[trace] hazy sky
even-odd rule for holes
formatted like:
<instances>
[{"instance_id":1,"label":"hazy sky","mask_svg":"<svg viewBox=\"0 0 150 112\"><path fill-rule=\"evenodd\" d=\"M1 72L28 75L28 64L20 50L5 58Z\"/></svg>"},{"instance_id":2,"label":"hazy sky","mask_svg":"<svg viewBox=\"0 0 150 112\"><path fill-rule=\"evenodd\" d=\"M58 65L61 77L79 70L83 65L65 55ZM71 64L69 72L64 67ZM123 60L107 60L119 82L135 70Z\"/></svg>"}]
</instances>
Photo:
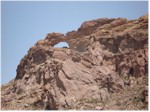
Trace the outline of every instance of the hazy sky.
<instances>
[{"instance_id":1,"label":"hazy sky","mask_svg":"<svg viewBox=\"0 0 150 112\"><path fill-rule=\"evenodd\" d=\"M147 13L148 13L148 2L133 2L129 1L121 2L101 2L103 1L95 2L59 2L27 2L20 1L22 2L1 2L2 7L1 10L1 20L2 18L1 25L2 23L1 30L1 40L2 44L1 48L2 52L2 64L1 62L2 68L1 66L2 74L1 72L2 79L1 83L6 83L12 79L16 76L16 68L20 61L27 52L31 46L33 46L38 40L43 38L45 37L47 33L54 32L58 32L65 33L69 31L78 29L80 27L81 23L87 20L90 20L100 18L116 18L121 17L129 19L135 19Z\"/></svg>"}]
</instances>

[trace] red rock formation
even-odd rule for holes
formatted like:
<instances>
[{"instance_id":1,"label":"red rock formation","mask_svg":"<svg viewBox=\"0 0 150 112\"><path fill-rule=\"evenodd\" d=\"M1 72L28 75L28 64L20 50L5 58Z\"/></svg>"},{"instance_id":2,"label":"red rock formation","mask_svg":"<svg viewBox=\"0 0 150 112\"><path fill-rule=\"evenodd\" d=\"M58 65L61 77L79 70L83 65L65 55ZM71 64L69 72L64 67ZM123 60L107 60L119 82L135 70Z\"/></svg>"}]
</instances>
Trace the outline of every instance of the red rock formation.
<instances>
[{"instance_id":1,"label":"red rock formation","mask_svg":"<svg viewBox=\"0 0 150 112\"><path fill-rule=\"evenodd\" d=\"M29 104L34 105L38 109L42 109L43 107L51 109L66 109L76 104L76 102L82 99L96 99L100 101L106 101L110 99L110 94L118 92L125 89L127 85L128 86L133 86L133 77L138 78L148 75L148 16L143 16L138 19L134 20L127 20L122 18L114 19L108 19L106 18L89 21L84 22L78 30L70 32L65 35L58 33L53 33L47 34L46 38L38 41L34 46L30 48L28 52L20 62L17 68L17 74L15 80L10 83L8 88L2 87L4 92L2 94L2 109L33 109ZM53 46L60 42L66 42L69 44L69 48L54 48ZM19 100L22 106L17 106L15 105ZM11 103L16 102L13 104Z\"/></svg>"}]
</instances>

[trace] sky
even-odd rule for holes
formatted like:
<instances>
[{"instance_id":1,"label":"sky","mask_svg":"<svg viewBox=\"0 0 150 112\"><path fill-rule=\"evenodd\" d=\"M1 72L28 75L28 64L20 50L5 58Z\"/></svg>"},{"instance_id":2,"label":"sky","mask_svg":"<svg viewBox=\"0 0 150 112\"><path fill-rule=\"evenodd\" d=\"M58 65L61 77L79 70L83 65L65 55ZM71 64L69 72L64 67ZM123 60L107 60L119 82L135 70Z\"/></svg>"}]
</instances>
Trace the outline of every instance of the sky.
<instances>
[{"instance_id":1,"label":"sky","mask_svg":"<svg viewBox=\"0 0 150 112\"><path fill-rule=\"evenodd\" d=\"M79 1L73 2L54 2L50 1L44 2L41 1L37 2L18 1L14 2L8 1L2 1L1 4L1 83L4 84L15 78L17 66L22 58L26 55L29 48L33 46L38 40L45 38L46 34L53 32L67 33L68 31L77 30L84 21L100 18L120 18L118 17L126 18L130 20L132 19L136 19L143 15L148 13L148 2L140 1L133 1L135 2L128 1L122 2L110 1L104 2L100 1L94 2L95 1L83 2ZM55 47L66 46L65 42L60 44Z\"/></svg>"}]
</instances>

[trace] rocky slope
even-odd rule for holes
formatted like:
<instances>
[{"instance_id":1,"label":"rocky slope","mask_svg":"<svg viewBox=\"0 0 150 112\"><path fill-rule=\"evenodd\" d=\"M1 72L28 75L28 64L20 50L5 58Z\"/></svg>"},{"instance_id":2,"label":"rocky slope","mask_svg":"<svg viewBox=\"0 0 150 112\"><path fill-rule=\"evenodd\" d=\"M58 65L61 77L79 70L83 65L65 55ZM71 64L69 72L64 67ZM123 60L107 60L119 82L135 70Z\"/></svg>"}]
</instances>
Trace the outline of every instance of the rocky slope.
<instances>
[{"instance_id":1,"label":"rocky slope","mask_svg":"<svg viewBox=\"0 0 150 112\"><path fill-rule=\"evenodd\" d=\"M146 15L134 20L128 20L124 18L111 19L103 18L84 22L78 30L69 32L65 35L60 33L48 33L44 39L38 41L35 45L31 47L26 55L21 60L17 68L16 78L5 85L2 85L1 98L1 104L2 110L39 110L43 109L48 110L64 110L68 109L87 110L85 109L96 110L143 110L148 109L148 16ZM60 42L67 42L70 48L54 48L54 46Z\"/></svg>"}]
</instances>

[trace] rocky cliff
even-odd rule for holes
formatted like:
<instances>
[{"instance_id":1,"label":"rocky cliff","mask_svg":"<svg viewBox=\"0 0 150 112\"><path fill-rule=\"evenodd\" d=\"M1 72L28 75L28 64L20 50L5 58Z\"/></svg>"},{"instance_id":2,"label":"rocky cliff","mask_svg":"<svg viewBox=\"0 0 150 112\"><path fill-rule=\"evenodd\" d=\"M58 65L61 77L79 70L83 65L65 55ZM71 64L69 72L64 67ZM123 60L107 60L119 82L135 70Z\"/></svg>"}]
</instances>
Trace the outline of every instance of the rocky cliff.
<instances>
[{"instance_id":1,"label":"rocky cliff","mask_svg":"<svg viewBox=\"0 0 150 112\"><path fill-rule=\"evenodd\" d=\"M82 110L86 109L107 110L133 110L148 109L148 38L148 16L146 15L134 20L128 20L124 18L111 19L103 18L84 22L78 30L69 32L67 34L55 33L48 33L44 39L40 40L33 46L29 50L27 54L23 57L18 66L16 72L17 70L16 78L5 85L2 85L1 99L2 103L2 110L32 110L34 109L39 110L43 109L52 110L60 110L73 109ZM53 46L61 42L67 42L70 48L56 48Z\"/></svg>"}]
</instances>

